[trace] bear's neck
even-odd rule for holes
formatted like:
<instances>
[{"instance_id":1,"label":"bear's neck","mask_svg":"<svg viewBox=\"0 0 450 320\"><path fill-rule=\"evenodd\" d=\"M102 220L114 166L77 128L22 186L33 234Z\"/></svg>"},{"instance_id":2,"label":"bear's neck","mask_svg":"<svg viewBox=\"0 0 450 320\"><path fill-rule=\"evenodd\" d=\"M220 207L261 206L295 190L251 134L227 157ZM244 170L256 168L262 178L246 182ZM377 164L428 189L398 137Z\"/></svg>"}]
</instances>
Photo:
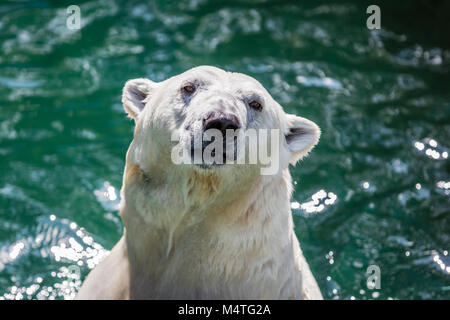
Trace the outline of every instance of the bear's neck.
<instances>
[{"instance_id":1,"label":"bear's neck","mask_svg":"<svg viewBox=\"0 0 450 320\"><path fill-rule=\"evenodd\" d=\"M250 260L262 257L276 260L278 257L267 257L268 253L272 254L285 254L286 248L293 243L293 224L290 207L290 195L292 190L290 172L286 169L278 176L262 177L248 185L242 185L228 194L216 193L213 176L195 176L185 177L187 188L183 193L176 187L177 181L169 181L146 175L135 165L127 165L124 176L123 199L121 214L126 230L125 235L131 272L146 279L162 279L174 277L183 270L198 270L198 263L202 260L202 267L207 266L209 260L211 269L220 262L211 261L210 257L235 260L241 256L241 260L232 267L236 269L229 272L241 272L243 268L252 264ZM208 269L200 271L205 277Z\"/></svg>"}]
</instances>

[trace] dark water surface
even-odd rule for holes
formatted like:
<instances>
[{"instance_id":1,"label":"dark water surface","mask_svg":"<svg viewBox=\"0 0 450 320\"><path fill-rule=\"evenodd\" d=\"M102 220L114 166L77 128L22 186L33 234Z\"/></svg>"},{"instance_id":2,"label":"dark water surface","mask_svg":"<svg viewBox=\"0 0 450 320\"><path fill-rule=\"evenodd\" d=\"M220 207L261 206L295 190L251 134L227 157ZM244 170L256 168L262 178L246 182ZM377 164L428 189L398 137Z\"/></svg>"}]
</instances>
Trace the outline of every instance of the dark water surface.
<instances>
[{"instance_id":1,"label":"dark water surface","mask_svg":"<svg viewBox=\"0 0 450 320\"><path fill-rule=\"evenodd\" d=\"M122 227L117 208L126 151L132 137L133 123L125 117L120 101L122 87L127 79L144 76L159 81L197 65L207 64L248 74L259 80L288 111L312 119L323 129L322 139L311 155L291 171L296 183L292 205L297 233L307 258L325 297L329 299L409 299L450 298L450 169L448 156L450 151L450 60L448 22L449 5L437 0L433 9L415 0L409 5L382 5L382 29L371 31L366 28L366 4L356 0L330 3L282 1L180 1L170 5L168 1L1 1L0 9L0 299L72 298L88 271L112 248L121 235ZM66 27L66 7L72 4L81 5L82 29L74 32ZM371 290L366 287L366 270L369 265L379 266L381 273L381 289ZM77 265L81 269L81 279L77 275Z\"/></svg>"}]
</instances>

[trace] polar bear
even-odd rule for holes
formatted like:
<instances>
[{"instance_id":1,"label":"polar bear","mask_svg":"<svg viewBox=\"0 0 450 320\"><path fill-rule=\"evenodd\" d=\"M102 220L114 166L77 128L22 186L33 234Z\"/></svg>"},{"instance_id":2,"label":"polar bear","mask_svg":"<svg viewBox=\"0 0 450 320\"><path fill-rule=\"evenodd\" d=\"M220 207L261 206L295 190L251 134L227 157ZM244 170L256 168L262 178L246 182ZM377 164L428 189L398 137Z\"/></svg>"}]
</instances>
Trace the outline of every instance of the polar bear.
<instances>
[{"instance_id":1,"label":"polar bear","mask_svg":"<svg viewBox=\"0 0 450 320\"><path fill-rule=\"evenodd\" d=\"M316 124L302 117L286 113L258 81L249 76L209 66L200 66L158 83L147 79L131 79L124 85L122 101L126 112L135 122L134 137L127 152L121 195L120 213L124 226L124 233L107 258L91 271L77 295L77 299L322 299L321 293L300 248L294 229L290 206L290 198L293 190L288 165L294 164L308 153L318 142L321 131ZM177 131L180 139L201 134L208 126L218 130L280 129L281 134L279 152L279 169L275 174L261 175L260 164L235 164L226 162L221 165L175 164L172 155L174 146L173 133ZM192 143L179 146L192 149Z\"/></svg>"}]
</instances>

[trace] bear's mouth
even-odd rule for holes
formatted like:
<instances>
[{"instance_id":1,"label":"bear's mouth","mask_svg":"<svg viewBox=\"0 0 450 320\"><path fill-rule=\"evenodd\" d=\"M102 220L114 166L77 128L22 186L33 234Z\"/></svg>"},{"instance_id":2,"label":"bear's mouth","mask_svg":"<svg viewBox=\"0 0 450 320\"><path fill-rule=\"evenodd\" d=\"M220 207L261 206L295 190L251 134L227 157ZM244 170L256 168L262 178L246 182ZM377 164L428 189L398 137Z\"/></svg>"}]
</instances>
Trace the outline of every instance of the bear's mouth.
<instances>
[{"instance_id":1,"label":"bear's mouth","mask_svg":"<svg viewBox=\"0 0 450 320\"><path fill-rule=\"evenodd\" d=\"M192 162L194 165L203 169L212 169L212 168L224 166L226 164L234 163L236 159L237 155L237 151L234 151L232 156L227 156L227 154L223 152L220 156L216 156L214 151L211 152L211 156L199 155L196 158L196 154L195 150L191 149L191 158Z\"/></svg>"},{"instance_id":2,"label":"bear's mouth","mask_svg":"<svg viewBox=\"0 0 450 320\"><path fill-rule=\"evenodd\" d=\"M206 170L210 170L220 167L221 167L225 164L218 164L214 163L212 164L195 164L196 167Z\"/></svg>"},{"instance_id":3,"label":"bear's mouth","mask_svg":"<svg viewBox=\"0 0 450 320\"><path fill-rule=\"evenodd\" d=\"M225 138L223 141L221 151L219 148L218 155L216 150L212 149L206 150L208 146L209 146L214 142L214 138L210 141L202 140L200 148L195 148L194 141L195 140L191 140L191 146L190 153L191 159L193 164L203 169L210 169L232 163L237 160L237 140L235 136L232 142L227 144Z\"/></svg>"}]
</instances>

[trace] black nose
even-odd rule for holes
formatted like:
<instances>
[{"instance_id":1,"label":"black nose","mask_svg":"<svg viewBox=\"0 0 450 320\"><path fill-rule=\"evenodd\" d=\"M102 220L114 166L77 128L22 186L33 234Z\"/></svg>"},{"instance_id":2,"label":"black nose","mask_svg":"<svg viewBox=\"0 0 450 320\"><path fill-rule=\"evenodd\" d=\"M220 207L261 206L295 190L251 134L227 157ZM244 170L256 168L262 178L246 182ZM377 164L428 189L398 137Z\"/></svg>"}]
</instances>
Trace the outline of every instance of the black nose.
<instances>
[{"instance_id":1,"label":"black nose","mask_svg":"<svg viewBox=\"0 0 450 320\"><path fill-rule=\"evenodd\" d=\"M210 118L206 120L205 121L204 126L204 130L215 129L220 130L225 137L226 133L227 128L228 129L237 130L239 127L237 121L238 120L233 118L235 117L221 117L217 118Z\"/></svg>"}]
</instances>

